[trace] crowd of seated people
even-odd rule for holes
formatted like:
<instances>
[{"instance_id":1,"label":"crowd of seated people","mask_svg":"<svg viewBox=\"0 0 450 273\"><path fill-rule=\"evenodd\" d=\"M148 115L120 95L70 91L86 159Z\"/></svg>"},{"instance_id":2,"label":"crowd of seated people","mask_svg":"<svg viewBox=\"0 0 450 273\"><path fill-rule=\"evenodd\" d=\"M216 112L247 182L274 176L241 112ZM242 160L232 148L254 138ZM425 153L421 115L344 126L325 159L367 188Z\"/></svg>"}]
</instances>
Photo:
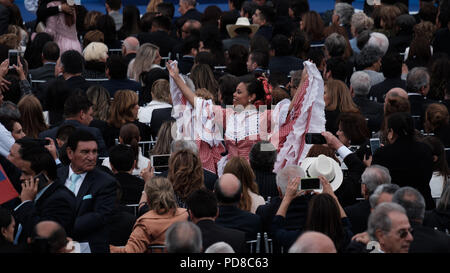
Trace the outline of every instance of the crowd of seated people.
<instances>
[{"instance_id":1,"label":"crowd of seated people","mask_svg":"<svg viewBox=\"0 0 450 273\"><path fill-rule=\"evenodd\" d=\"M122 6L121 0L105 0L106 14L62 1L39 1L34 21L24 22L16 5L9 0L0 0L0 177L8 177L10 195L0 191L0 253L71 252L108 253L197 252L216 253L368 253L426 253L450 252L450 4L449 0L421 1L418 14L410 15L407 1L384 0L378 5L365 4L364 10L355 10L351 1L337 1L333 9L322 13L311 10L307 0L272 1L260 0L228 0L228 11L211 4L201 13L195 0L179 0L180 17L174 17L175 6L170 2L151 0L144 15L133 5ZM316 140L310 142L308 133L315 133Z\"/></svg>"}]
</instances>

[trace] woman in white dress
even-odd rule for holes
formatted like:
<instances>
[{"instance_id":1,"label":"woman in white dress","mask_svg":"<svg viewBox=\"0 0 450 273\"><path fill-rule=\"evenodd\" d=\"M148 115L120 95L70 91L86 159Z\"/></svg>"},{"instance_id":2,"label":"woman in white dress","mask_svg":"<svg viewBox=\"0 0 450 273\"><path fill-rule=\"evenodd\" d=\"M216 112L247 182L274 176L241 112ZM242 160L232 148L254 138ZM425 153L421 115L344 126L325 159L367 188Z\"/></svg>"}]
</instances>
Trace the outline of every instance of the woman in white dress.
<instances>
[{"instance_id":1,"label":"woman in white dress","mask_svg":"<svg viewBox=\"0 0 450 273\"><path fill-rule=\"evenodd\" d=\"M444 146L439 138L433 136L429 136L425 138L424 137L423 142L429 145L432 151L434 164L433 167L433 175L430 181L430 185L431 193L432 197L437 201L441 198L442 192L445 187L448 183L450 179L450 170L447 164L446 154L445 153Z\"/></svg>"}]
</instances>

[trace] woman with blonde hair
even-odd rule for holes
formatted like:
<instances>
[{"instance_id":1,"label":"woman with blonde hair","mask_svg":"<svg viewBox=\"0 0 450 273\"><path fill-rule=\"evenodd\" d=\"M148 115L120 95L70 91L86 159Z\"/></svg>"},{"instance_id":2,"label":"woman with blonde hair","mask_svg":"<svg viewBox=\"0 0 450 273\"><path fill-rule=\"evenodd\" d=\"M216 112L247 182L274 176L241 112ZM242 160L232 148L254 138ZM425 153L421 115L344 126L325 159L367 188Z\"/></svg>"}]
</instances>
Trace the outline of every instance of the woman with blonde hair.
<instances>
[{"instance_id":1,"label":"woman with blonde hair","mask_svg":"<svg viewBox=\"0 0 450 273\"><path fill-rule=\"evenodd\" d=\"M196 90L197 89L204 88L206 89L213 94L214 98L214 102L217 103L218 92L219 86L209 65L205 64L197 64L192 67L189 78L193 81Z\"/></svg>"},{"instance_id":2,"label":"woman with blonde hair","mask_svg":"<svg viewBox=\"0 0 450 273\"><path fill-rule=\"evenodd\" d=\"M146 182L142 199L145 198L147 204L150 210L137 219L127 243L124 247L114 246L110 245L110 253L143 253L148 252L149 246L154 245L163 245L165 242L165 235L166 231L174 222L187 221L188 214L186 209L178 207L173 187L171 183L167 178L159 177L153 177Z\"/></svg>"},{"instance_id":3,"label":"woman with blonde hair","mask_svg":"<svg viewBox=\"0 0 450 273\"><path fill-rule=\"evenodd\" d=\"M326 130L331 132L334 134L337 132L338 128L337 120L340 113L348 112L353 113L358 113L360 112L357 106L353 101L349 90L345 83L339 80L330 79L325 83L324 92L325 111L326 125L325 124Z\"/></svg>"},{"instance_id":4,"label":"woman with blonde hair","mask_svg":"<svg viewBox=\"0 0 450 273\"><path fill-rule=\"evenodd\" d=\"M100 85L91 85L86 92L86 94L89 100L93 105L93 116L94 120L98 120L106 122L108 120L111 101L110 95L107 89Z\"/></svg>"},{"instance_id":5,"label":"woman with blonde hair","mask_svg":"<svg viewBox=\"0 0 450 273\"><path fill-rule=\"evenodd\" d=\"M28 137L38 138L39 134L40 133L48 129L48 127L44 119L42 106L39 100L32 94L29 94L22 97L18 103L18 108L21 115L21 123L23 130Z\"/></svg>"},{"instance_id":6,"label":"woman with blonde hair","mask_svg":"<svg viewBox=\"0 0 450 273\"><path fill-rule=\"evenodd\" d=\"M138 97L137 93L131 90L119 90L114 94L114 99L111 105L110 112L110 116L107 122L108 123L103 135L105 143L108 148L114 146L116 140L119 137L120 129L124 124L129 123L134 123L139 129L142 140L150 140L150 128L146 125L138 121L137 117L139 109L138 101Z\"/></svg>"},{"instance_id":7,"label":"woman with blonde hair","mask_svg":"<svg viewBox=\"0 0 450 273\"><path fill-rule=\"evenodd\" d=\"M146 10L147 14L149 12L158 12L157 8L158 4L163 3L163 0L150 0L147 6Z\"/></svg>"},{"instance_id":8,"label":"woman with blonde hair","mask_svg":"<svg viewBox=\"0 0 450 273\"><path fill-rule=\"evenodd\" d=\"M175 120L171 119L164 122L163 123L158 131L156 143L150 153L152 155L159 155L170 154L171 152L171 144L173 140L172 130L172 126L175 124Z\"/></svg>"},{"instance_id":9,"label":"woman with blonde hair","mask_svg":"<svg viewBox=\"0 0 450 273\"><path fill-rule=\"evenodd\" d=\"M92 42L86 46L83 51L83 55L85 62L85 69L83 70L82 77L90 79L101 79L105 78L105 67L106 61L108 57L108 48L105 43L97 42Z\"/></svg>"},{"instance_id":10,"label":"woman with blonde hair","mask_svg":"<svg viewBox=\"0 0 450 273\"><path fill-rule=\"evenodd\" d=\"M227 163L224 169L224 173L230 173L235 175L240 181L242 185L242 194L241 199L239 203L239 208L250 212L255 213L258 206L266 204L264 198L258 194L258 186L256 182L256 178L254 173L249 163L245 158L241 157L232 157Z\"/></svg>"},{"instance_id":11,"label":"woman with blonde hair","mask_svg":"<svg viewBox=\"0 0 450 273\"><path fill-rule=\"evenodd\" d=\"M167 178L170 180L173 186L178 205L181 207L185 207L185 202L188 196L193 192L201 188L205 188L204 181L204 177L203 170L200 159L195 153L187 149L183 149L171 155L169 161L169 169Z\"/></svg>"},{"instance_id":12,"label":"woman with blonde hair","mask_svg":"<svg viewBox=\"0 0 450 273\"><path fill-rule=\"evenodd\" d=\"M140 122L143 122L149 124L152 119L152 114L153 110L163 108L172 108L171 101L169 81L165 79L159 79L154 82L151 89L151 93L152 101L139 109L138 117Z\"/></svg>"},{"instance_id":13,"label":"woman with blonde hair","mask_svg":"<svg viewBox=\"0 0 450 273\"><path fill-rule=\"evenodd\" d=\"M153 44L149 43L145 43L137 50L136 58L131 61L128 67L128 78L132 79L138 82L140 82L141 75L143 72L147 72L155 68L160 68L161 57L159 53L159 47Z\"/></svg>"}]
</instances>

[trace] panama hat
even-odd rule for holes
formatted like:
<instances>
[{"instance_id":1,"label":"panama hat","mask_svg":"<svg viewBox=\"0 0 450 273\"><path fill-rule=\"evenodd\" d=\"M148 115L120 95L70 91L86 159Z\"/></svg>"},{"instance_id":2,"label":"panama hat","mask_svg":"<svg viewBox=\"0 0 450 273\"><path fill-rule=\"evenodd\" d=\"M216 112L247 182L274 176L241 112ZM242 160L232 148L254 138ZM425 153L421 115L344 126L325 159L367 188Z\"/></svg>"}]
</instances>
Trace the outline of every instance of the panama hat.
<instances>
[{"instance_id":1,"label":"panama hat","mask_svg":"<svg viewBox=\"0 0 450 273\"><path fill-rule=\"evenodd\" d=\"M258 30L259 26L258 24L250 24L249 19L246 17L239 17L236 22L236 24L228 24L226 27L227 30L230 37L233 38L238 35L237 34L235 31L236 29L241 28L248 28L251 30L251 34L249 35L253 35Z\"/></svg>"},{"instance_id":2,"label":"panama hat","mask_svg":"<svg viewBox=\"0 0 450 273\"><path fill-rule=\"evenodd\" d=\"M335 160L322 154L317 157L308 157L304 159L300 166L305 171L306 177L311 178L316 178L322 176L329 181L334 192L341 186L343 179L343 173L341 168ZM314 191L321 193L322 189Z\"/></svg>"}]
</instances>

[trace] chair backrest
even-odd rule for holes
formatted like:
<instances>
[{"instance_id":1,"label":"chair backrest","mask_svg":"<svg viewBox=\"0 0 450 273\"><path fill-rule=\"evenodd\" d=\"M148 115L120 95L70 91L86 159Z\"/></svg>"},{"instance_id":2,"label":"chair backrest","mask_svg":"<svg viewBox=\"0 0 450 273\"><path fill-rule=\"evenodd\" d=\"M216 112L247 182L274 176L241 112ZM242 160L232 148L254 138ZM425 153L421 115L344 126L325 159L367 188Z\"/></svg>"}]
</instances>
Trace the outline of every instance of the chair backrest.
<instances>
[{"instance_id":1,"label":"chair backrest","mask_svg":"<svg viewBox=\"0 0 450 273\"><path fill-rule=\"evenodd\" d=\"M139 204L127 204L126 207L132 209L133 209L134 215L137 217L139 209Z\"/></svg>"},{"instance_id":2,"label":"chair backrest","mask_svg":"<svg viewBox=\"0 0 450 273\"><path fill-rule=\"evenodd\" d=\"M141 149L141 152L143 156L149 155L149 151L151 151L156 144L156 141L151 140L149 141L139 141L138 144Z\"/></svg>"},{"instance_id":3,"label":"chair backrest","mask_svg":"<svg viewBox=\"0 0 450 273\"><path fill-rule=\"evenodd\" d=\"M261 232L260 234L258 231L256 240L252 240L246 241L246 243L248 247L250 253L260 253L261 237Z\"/></svg>"},{"instance_id":4,"label":"chair backrest","mask_svg":"<svg viewBox=\"0 0 450 273\"><path fill-rule=\"evenodd\" d=\"M167 250L165 245L149 245L148 247L148 251L146 252L151 253L167 253Z\"/></svg>"},{"instance_id":5,"label":"chair backrest","mask_svg":"<svg viewBox=\"0 0 450 273\"><path fill-rule=\"evenodd\" d=\"M267 232L264 232L264 239L265 253L273 253L273 240L269 238Z\"/></svg>"}]
</instances>

